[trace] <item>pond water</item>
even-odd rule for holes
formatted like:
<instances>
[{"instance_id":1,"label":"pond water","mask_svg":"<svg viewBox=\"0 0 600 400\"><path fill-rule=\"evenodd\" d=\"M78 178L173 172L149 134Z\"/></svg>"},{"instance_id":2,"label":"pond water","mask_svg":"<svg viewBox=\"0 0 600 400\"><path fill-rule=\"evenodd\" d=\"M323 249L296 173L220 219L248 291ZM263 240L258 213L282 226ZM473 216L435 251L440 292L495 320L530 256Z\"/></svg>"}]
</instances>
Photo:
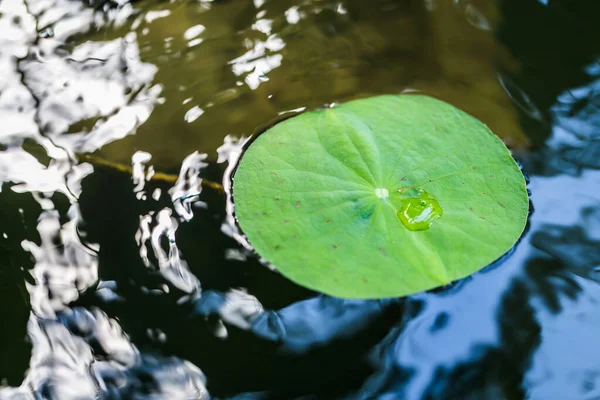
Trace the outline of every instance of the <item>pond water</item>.
<instances>
[{"instance_id":1,"label":"pond water","mask_svg":"<svg viewBox=\"0 0 600 400\"><path fill-rule=\"evenodd\" d=\"M0 399L195 399L204 398L251 399L600 399L600 212L600 3L595 0L220 0L139 0L0 0L0 321ZM479 273L448 288L399 299L360 301L329 298L295 285L262 264L245 245L231 218L231 205L215 183L229 184L229 177L246 139L280 120L305 110L378 94L419 91L444 100L478 117L507 143L529 177L533 209L528 230L510 254Z\"/></svg>"}]
</instances>

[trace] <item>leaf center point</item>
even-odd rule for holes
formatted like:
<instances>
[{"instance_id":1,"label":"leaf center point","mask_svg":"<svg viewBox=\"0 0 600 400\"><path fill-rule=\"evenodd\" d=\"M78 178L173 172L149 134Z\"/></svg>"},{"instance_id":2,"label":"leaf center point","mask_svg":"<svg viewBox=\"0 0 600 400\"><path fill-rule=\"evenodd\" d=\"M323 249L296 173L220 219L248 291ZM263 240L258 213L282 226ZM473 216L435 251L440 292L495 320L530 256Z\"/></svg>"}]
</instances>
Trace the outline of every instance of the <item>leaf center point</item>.
<instances>
[{"instance_id":1,"label":"leaf center point","mask_svg":"<svg viewBox=\"0 0 600 400\"><path fill-rule=\"evenodd\" d=\"M384 199L389 197L389 193L387 189L385 188L376 188L375 191L375 195L379 198L380 198Z\"/></svg>"}]
</instances>

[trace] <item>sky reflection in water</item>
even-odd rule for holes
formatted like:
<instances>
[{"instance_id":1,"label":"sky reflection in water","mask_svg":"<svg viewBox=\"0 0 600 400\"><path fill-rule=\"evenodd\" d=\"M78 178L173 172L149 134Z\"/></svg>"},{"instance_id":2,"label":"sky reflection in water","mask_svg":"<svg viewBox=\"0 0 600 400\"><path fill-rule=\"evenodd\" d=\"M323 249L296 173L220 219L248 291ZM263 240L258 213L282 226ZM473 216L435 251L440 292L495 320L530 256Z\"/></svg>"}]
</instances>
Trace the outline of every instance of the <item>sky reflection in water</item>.
<instances>
[{"instance_id":1,"label":"sky reflection in water","mask_svg":"<svg viewBox=\"0 0 600 400\"><path fill-rule=\"evenodd\" d=\"M544 41L545 30L576 23L588 35L593 14L557 8L540 1L501 1L498 8L475 1L379 1L367 6L358 1L254 2L243 1L158 3L117 1L94 4L76 1L0 1L0 228L0 289L3 330L0 342L0 364L0 399L32 398L198 399L212 397L248 399L282 398L485 399L588 399L600 397L597 338L600 333L600 251L600 49L576 36ZM409 88L438 96L478 116L511 145L529 177L534 211L527 234L506 258L454 286L401 299L354 301L318 296L289 282L259 263L232 222L232 202L202 187L201 178L229 183L228 178L247 138L293 110ZM97 151L105 159L132 165L132 175L83 161L80 154ZM569 48L570 58L548 66L541 55L557 52ZM159 171L173 172L174 184L151 179ZM519 36L531 24L540 30L530 37Z\"/></svg>"}]
</instances>

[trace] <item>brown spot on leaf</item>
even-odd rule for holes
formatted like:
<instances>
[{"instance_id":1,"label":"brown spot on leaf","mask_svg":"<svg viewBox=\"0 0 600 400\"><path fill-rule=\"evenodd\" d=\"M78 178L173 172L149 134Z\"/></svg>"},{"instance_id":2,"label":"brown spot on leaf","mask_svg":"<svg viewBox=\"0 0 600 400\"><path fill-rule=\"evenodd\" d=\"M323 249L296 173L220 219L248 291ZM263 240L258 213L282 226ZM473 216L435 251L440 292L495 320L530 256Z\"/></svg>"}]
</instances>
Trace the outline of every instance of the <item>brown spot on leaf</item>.
<instances>
[{"instance_id":1,"label":"brown spot on leaf","mask_svg":"<svg viewBox=\"0 0 600 400\"><path fill-rule=\"evenodd\" d=\"M325 221L328 225L331 221L331 219L328 219Z\"/></svg>"},{"instance_id":2,"label":"brown spot on leaf","mask_svg":"<svg viewBox=\"0 0 600 400\"><path fill-rule=\"evenodd\" d=\"M402 177L401 180L402 181L406 181L406 177Z\"/></svg>"},{"instance_id":3,"label":"brown spot on leaf","mask_svg":"<svg viewBox=\"0 0 600 400\"><path fill-rule=\"evenodd\" d=\"M301 202L299 201L297 201L295 205L297 207L301 206Z\"/></svg>"},{"instance_id":4,"label":"brown spot on leaf","mask_svg":"<svg viewBox=\"0 0 600 400\"><path fill-rule=\"evenodd\" d=\"M338 248L338 246L334 244L333 246L332 244L332 247L334 250Z\"/></svg>"},{"instance_id":5,"label":"brown spot on leaf","mask_svg":"<svg viewBox=\"0 0 600 400\"><path fill-rule=\"evenodd\" d=\"M365 284L368 284L369 281L368 280L366 277L363 277L362 280Z\"/></svg>"},{"instance_id":6,"label":"brown spot on leaf","mask_svg":"<svg viewBox=\"0 0 600 400\"><path fill-rule=\"evenodd\" d=\"M476 167L472 167L472 170L476 170Z\"/></svg>"},{"instance_id":7,"label":"brown spot on leaf","mask_svg":"<svg viewBox=\"0 0 600 400\"><path fill-rule=\"evenodd\" d=\"M294 240L298 239L297 238L297 236L295 235L291 238Z\"/></svg>"},{"instance_id":8,"label":"brown spot on leaf","mask_svg":"<svg viewBox=\"0 0 600 400\"><path fill-rule=\"evenodd\" d=\"M286 224L290 221L286 220L285 220L284 219L283 224Z\"/></svg>"},{"instance_id":9,"label":"brown spot on leaf","mask_svg":"<svg viewBox=\"0 0 600 400\"><path fill-rule=\"evenodd\" d=\"M381 254L387 257L387 253L385 249L384 248L380 248L378 249Z\"/></svg>"},{"instance_id":10,"label":"brown spot on leaf","mask_svg":"<svg viewBox=\"0 0 600 400\"><path fill-rule=\"evenodd\" d=\"M497 203L500 207L505 208L506 208L503 204L499 203Z\"/></svg>"}]
</instances>

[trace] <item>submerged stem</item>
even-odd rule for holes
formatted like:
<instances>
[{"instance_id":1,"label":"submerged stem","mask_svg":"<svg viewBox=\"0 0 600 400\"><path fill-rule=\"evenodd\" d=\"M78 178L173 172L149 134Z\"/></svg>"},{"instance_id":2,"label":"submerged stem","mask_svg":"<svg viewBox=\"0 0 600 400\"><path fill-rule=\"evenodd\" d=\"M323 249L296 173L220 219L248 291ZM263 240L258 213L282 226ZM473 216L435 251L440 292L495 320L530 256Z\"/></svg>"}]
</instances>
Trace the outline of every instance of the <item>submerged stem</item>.
<instances>
[{"instance_id":1,"label":"submerged stem","mask_svg":"<svg viewBox=\"0 0 600 400\"><path fill-rule=\"evenodd\" d=\"M76 156L81 160L94 165L108 167L128 174L132 174L132 167L127 165L111 161L86 153L80 153ZM159 172L155 172L151 177L150 180L170 183L174 183L178 180L178 175ZM211 189L224 194L224 189L222 185L218 183L204 179L201 182L202 187Z\"/></svg>"},{"instance_id":2,"label":"submerged stem","mask_svg":"<svg viewBox=\"0 0 600 400\"><path fill-rule=\"evenodd\" d=\"M131 166L107 160L89 153L75 153L76 157L81 161L87 162L93 165L107 167L128 174L132 175L133 171ZM25 141L22 145L23 149L33 155L47 162L49 158L41 146L37 146L29 142ZM178 180L178 175L159 172L155 172L151 177L150 180L170 183L174 183ZM220 193L224 193L224 187L219 183L203 179L200 182L202 187L214 190Z\"/></svg>"}]
</instances>

